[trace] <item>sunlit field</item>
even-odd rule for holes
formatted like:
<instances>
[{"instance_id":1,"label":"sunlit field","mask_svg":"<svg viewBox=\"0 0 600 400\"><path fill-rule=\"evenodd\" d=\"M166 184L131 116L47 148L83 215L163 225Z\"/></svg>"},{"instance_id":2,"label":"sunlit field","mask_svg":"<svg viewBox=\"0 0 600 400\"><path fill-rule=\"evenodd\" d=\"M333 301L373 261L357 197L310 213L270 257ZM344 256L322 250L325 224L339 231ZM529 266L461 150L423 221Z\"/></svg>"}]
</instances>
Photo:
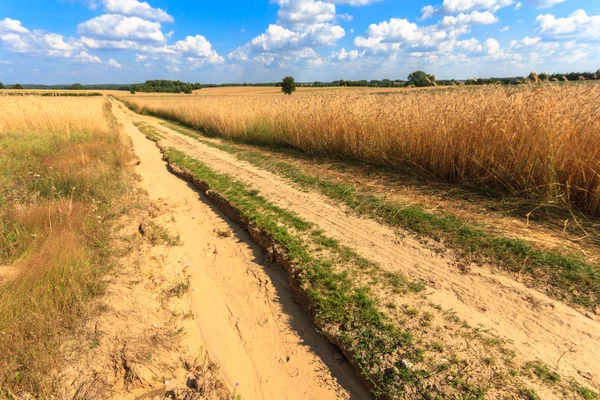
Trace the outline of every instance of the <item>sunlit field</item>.
<instances>
[{"instance_id":1,"label":"sunlit field","mask_svg":"<svg viewBox=\"0 0 600 400\"><path fill-rule=\"evenodd\" d=\"M390 167L411 167L451 181L459 181L485 188L510 192L530 199L577 207L592 215L600 215L600 118L600 85L537 86L531 85L517 88L489 87L418 91L403 91L395 89L385 94L374 94L361 90L326 90L290 96L260 96L277 88L230 88L216 89L223 96L207 96L208 89L202 89L202 95L159 97L144 95L125 96L135 111L143 111L181 122L209 134L240 141L272 145L288 145L309 153L347 158Z\"/></svg>"}]
</instances>

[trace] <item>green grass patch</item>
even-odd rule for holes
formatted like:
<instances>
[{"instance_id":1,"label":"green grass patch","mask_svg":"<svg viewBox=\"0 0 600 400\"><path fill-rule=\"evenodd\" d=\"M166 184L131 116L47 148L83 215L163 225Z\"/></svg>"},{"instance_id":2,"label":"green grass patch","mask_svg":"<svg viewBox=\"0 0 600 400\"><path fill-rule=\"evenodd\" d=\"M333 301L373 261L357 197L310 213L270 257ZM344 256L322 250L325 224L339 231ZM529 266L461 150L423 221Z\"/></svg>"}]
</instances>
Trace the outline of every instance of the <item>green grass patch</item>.
<instances>
[{"instance_id":1,"label":"green grass patch","mask_svg":"<svg viewBox=\"0 0 600 400\"><path fill-rule=\"evenodd\" d=\"M552 371L549 366L540 361L535 361L533 362L529 362L524 365L524 369L532 373L540 379L549 384L554 384L558 383L561 379L560 375L556 372Z\"/></svg>"},{"instance_id":2,"label":"green grass patch","mask_svg":"<svg viewBox=\"0 0 600 400\"><path fill-rule=\"evenodd\" d=\"M134 125L151 140L156 142L160 140L163 136L157 132L154 128L142 122L135 122Z\"/></svg>"},{"instance_id":3,"label":"green grass patch","mask_svg":"<svg viewBox=\"0 0 600 400\"><path fill-rule=\"evenodd\" d=\"M586 387L581 385L578 383L574 381L572 381L570 386L569 387L570 390L585 400L593 400L600 399L600 394Z\"/></svg>"}]
</instances>

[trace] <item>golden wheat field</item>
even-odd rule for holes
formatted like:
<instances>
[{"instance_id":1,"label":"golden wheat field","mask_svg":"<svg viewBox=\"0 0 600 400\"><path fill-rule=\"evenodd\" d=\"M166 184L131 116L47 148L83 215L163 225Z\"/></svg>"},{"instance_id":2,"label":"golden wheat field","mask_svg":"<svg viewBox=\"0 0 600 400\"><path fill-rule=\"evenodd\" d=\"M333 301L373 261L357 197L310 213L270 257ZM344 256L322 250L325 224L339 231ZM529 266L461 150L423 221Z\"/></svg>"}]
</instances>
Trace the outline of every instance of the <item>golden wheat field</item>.
<instances>
[{"instance_id":1,"label":"golden wheat field","mask_svg":"<svg viewBox=\"0 0 600 400\"><path fill-rule=\"evenodd\" d=\"M492 87L380 94L336 91L310 96L200 96L159 98L128 96L127 100L137 111L144 111L178 121L211 134L231 139L272 145L289 145L312 154L322 154L349 158L390 167L411 166L445 179L465 182L495 189L499 188L530 198L576 205L590 214L600 215L600 85L549 86L514 88Z\"/></svg>"},{"instance_id":2,"label":"golden wheat field","mask_svg":"<svg viewBox=\"0 0 600 400\"><path fill-rule=\"evenodd\" d=\"M5 134L18 132L35 133L59 132L60 134L85 131L89 132L106 133L108 129L108 123L104 115L105 101L100 98L77 98L55 97L21 96L0 96L0 106L2 110L0 117L0 133Z\"/></svg>"}]
</instances>

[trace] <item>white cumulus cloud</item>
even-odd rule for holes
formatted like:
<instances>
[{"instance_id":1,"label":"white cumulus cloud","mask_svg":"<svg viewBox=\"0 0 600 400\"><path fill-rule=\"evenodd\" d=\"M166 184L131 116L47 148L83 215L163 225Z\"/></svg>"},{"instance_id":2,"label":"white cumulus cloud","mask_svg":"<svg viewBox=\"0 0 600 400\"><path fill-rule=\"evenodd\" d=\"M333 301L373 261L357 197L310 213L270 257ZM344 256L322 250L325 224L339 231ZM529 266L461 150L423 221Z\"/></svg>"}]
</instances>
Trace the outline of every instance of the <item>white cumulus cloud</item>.
<instances>
[{"instance_id":1,"label":"white cumulus cloud","mask_svg":"<svg viewBox=\"0 0 600 400\"><path fill-rule=\"evenodd\" d=\"M68 1L74 1L83 3L91 9L96 10L103 6L104 10L109 13L118 14L128 16L135 16L155 21L164 22L174 22L174 18L162 9L153 7L147 2L135 0L65 0Z\"/></svg>"},{"instance_id":2,"label":"white cumulus cloud","mask_svg":"<svg viewBox=\"0 0 600 400\"><path fill-rule=\"evenodd\" d=\"M135 16L151 20L163 22L174 22L174 18L162 9L152 7L146 2L142 2L135 0L103 0L105 9L110 13L119 14L130 16Z\"/></svg>"},{"instance_id":3,"label":"white cumulus cloud","mask_svg":"<svg viewBox=\"0 0 600 400\"><path fill-rule=\"evenodd\" d=\"M249 42L232 51L229 55L229 60L236 62L253 62L265 66L299 64L308 67L322 67L325 62L324 57L318 54L314 49L333 46L346 35L345 29L338 25L335 21L349 21L353 18L351 14L336 14L336 5L363 6L371 4L382 0L273 0L279 7L276 24L270 24L266 31ZM346 57L353 57L355 53L345 51L338 52Z\"/></svg>"},{"instance_id":4,"label":"white cumulus cloud","mask_svg":"<svg viewBox=\"0 0 600 400\"><path fill-rule=\"evenodd\" d=\"M514 4L514 0L444 0L441 6L437 6L429 5L424 7L421 9L422 15L421 19L423 20L436 15L451 15L461 13L468 13L474 11L486 10L494 13L500 9Z\"/></svg>"},{"instance_id":5,"label":"white cumulus cloud","mask_svg":"<svg viewBox=\"0 0 600 400\"><path fill-rule=\"evenodd\" d=\"M336 15L336 9L335 5L321 1L307 0L275 0L280 6L278 13L278 24L284 26L302 26L333 21Z\"/></svg>"},{"instance_id":6,"label":"white cumulus cloud","mask_svg":"<svg viewBox=\"0 0 600 400\"><path fill-rule=\"evenodd\" d=\"M360 53L356 50L347 51L345 50L347 49L343 48L338 52L332 52L330 56L333 59L340 61L348 60L353 61L357 60L360 57Z\"/></svg>"},{"instance_id":7,"label":"white cumulus cloud","mask_svg":"<svg viewBox=\"0 0 600 400\"><path fill-rule=\"evenodd\" d=\"M552 14L541 15L536 18L536 31L545 38L558 40L563 39L572 39L577 38L586 41L596 40L600 38L600 15L594 16L588 16L584 9L579 9L568 16L564 18L557 18Z\"/></svg>"},{"instance_id":8,"label":"white cumulus cloud","mask_svg":"<svg viewBox=\"0 0 600 400\"><path fill-rule=\"evenodd\" d=\"M438 24L442 28L447 28L455 26L466 25L482 25L493 24L499 21L495 15L488 11L481 12L477 11L474 11L469 14L465 14L461 13L456 16L447 16Z\"/></svg>"},{"instance_id":9,"label":"white cumulus cloud","mask_svg":"<svg viewBox=\"0 0 600 400\"><path fill-rule=\"evenodd\" d=\"M480 10L488 10L495 12L499 9L513 4L513 0L444 0L440 10L444 14L450 14Z\"/></svg>"},{"instance_id":10,"label":"white cumulus cloud","mask_svg":"<svg viewBox=\"0 0 600 400\"><path fill-rule=\"evenodd\" d=\"M116 39L144 41L165 42L165 37L161 30L161 25L157 22L148 21L138 17L130 17L114 14L105 14L82 23L78 25L77 32L83 37L87 37L105 39Z\"/></svg>"},{"instance_id":11,"label":"white cumulus cloud","mask_svg":"<svg viewBox=\"0 0 600 400\"><path fill-rule=\"evenodd\" d=\"M0 33L19 33L21 34L26 33L30 33L30 31L24 27L22 25L20 21L11 19L10 18L6 18L0 21Z\"/></svg>"},{"instance_id":12,"label":"white cumulus cloud","mask_svg":"<svg viewBox=\"0 0 600 400\"><path fill-rule=\"evenodd\" d=\"M98 64L102 63L101 59L99 57L90 54L85 51L81 51L79 54L75 55L74 59L76 62L94 64Z\"/></svg>"},{"instance_id":13,"label":"white cumulus cloud","mask_svg":"<svg viewBox=\"0 0 600 400\"><path fill-rule=\"evenodd\" d=\"M114 68L120 69L124 67L116 60L111 58L110 60L109 58L108 65L109 65Z\"/></svg>"},{"instance_id":14,"label":"white cumulus cloud","mask_svg":"<svg viewBox=\"0 0 600 400\"><path fill-rule=\"evenodd\" d=\"M58 58L71 58L76 51L82 47L80 43L75 39L65 37L61 35L41 30L30 30L23 27L20 21L8 19L0 20L0 42L5 50L14 53L39 56L44 56Z\"/></svg>"},{"instance_id":15,"label":"white cumulus cloud","mask_svg":"<svg viewBox=\"0 0 600 400\"><path fill-rule=\"evenodd\" d=\"M213 50L211 43L203 36L198 35L194 36L187 36L185 40L178 41L173 45L168 47L172 50L194 60L196 63L200 60L205 61L212 64L216 64L224 62L223 57L219 56L216 51Z\"/></svg>"}]
</instances>

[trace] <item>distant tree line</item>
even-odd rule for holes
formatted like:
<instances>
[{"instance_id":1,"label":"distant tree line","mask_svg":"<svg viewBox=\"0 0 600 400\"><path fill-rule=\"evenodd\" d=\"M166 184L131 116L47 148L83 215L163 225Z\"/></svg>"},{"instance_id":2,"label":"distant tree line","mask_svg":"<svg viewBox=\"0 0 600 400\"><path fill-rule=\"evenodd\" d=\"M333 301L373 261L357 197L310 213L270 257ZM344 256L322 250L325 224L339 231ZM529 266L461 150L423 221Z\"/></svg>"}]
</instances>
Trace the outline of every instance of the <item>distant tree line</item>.
<instances>
[{"instance_id":1,"label":"distant tree line","mask_svg":"<svg viewBox=\"0 0 600 400\"><path fill-rule=\"evenodd\" d=\"M568 81L572 82L588 80L600 80L600 69L595 72L585 72L553 73L542 73L538 74L534 72L528 76L509 77L473 78L466 80L437 80L435 76L422 71L416 71L410 74L406 80L397 79L367 80L347 80L341 79L330 82L315 81L311 82L296 82L297 87L378 87L382 88L399 87L410 87L443 86L466 85L470 86L499 84L506 85L517 85L529 82L560 81L564 82ZM149 80L144 83L129 85L107 84L84 85L77 83L70 85L23 85L17 84L6 86L0 83L0 89L38 89L61 90L117 90L135 92L190 93L194 90L203 88L224 87L281 87L283 82L205 84L183 82L176 80Z\"/></svg>"},{"instance_id":2,"label":"distant tree line","mask_svg":"<svg viewBox=\"0 0 600 400\"><path fill-rule=\"evenodd\" d=\"M202 85L198 83L187 83L179 81L165 80L149 80L142 84L136 84L132 86L129 90L136 92L151 92L174 93L185 93L190 94L194 90L202 89Z\"/></svg>"}]
</instances>

